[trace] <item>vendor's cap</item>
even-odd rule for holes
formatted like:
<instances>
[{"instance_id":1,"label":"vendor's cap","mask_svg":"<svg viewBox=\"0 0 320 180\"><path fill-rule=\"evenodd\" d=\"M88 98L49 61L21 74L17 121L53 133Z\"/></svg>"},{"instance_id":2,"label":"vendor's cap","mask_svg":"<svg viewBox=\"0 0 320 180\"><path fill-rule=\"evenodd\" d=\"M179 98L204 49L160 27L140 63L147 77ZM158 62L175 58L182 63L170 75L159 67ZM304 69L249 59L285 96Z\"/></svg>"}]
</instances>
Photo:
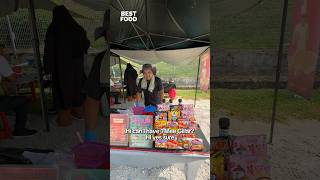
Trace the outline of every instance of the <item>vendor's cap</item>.
<instances>
[{"instance_id":1,"label":"vendor's cap","mask_svg":"<svg viewBox=\"0 0 320 180\"><path fill-rule=\"evenodd\" d=\"M142 67L141 73L144 73L142 72L148 69L153 70L153 68L151 64L144 64Z\"/></svg>"},{"instance_id":2,"label":"vendor's cap","mask_svg":"<svg viewBox=\"0 0 320 180\"><path fill-rule=\"evenodd\" d=\"M95 37L95 41L96 40L100 38L105 36L108 29L107 29L109 25L110 21L109 23L110 19L110 9L107 9L105 12L103 21L103 25L100 27L96 28L94 33Z\"/></svg>"}]
</instances>

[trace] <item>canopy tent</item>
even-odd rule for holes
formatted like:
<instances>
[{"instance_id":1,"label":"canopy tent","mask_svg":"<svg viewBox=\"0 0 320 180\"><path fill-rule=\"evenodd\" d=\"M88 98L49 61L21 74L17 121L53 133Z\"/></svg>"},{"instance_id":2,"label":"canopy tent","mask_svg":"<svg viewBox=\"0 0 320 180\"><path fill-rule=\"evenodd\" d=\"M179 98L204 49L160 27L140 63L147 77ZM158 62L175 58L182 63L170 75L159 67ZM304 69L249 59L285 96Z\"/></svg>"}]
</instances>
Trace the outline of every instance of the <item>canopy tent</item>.
<instances>
[{"instance_id":1,"label":"canopy tent","mask_svg":"<svg viewBox=\"0 0 320 180\"><path fill-rule=\"evenodd\" d=\"M210 47L208 46L203 46L205 47L200 47L184 49L166 50L157 51L155 50L120 50L112 49L111 51L136 63L141 64L147 63L154 64L159 62L160 61L167 62L165 63L176 65L182 65L187 64L198 59L198 56L208 48Z\"/></svg>"},{"instance_id":2,"label":"canopy tent","mask_svg":"<svg viewBox=\"0 0 320 180\"><path fill-rule=\"evenodd\" d=\"M181 0L171 1L149 0L130 0L130 4L127 0L113 0L110 9L110 18L111 27L110 31L111 37L111 49L132 50L171 50L207 46L210 44L209 30L210 30L209 18L210 14L209 4L209 0ZM120 22L120 12L132 10L137 11L137 22Z\"/></svg>"},{"instance_id":3,"label":"canopy tent","mask_svg":"<svg viewBox=\"0 0 320 180\"><path fill-rule=\"evenodd\" d=\"M165 62L169 64L178 65L186 64L199 59L199 56L210 46L210 23L209 19L210 15L210 11L209 0L183 0L178 1L142 0L130 0L130 4L125 0L115 0L111 2L110 11L110 23L111 51L136 63L141 64L147 63L154 64L158 62ZM137 22L120 22L121 11L132 11L136 11ZM196 93L197 93L200 62L199 62L196 86ZM196 103L196 94L195 101Z\"/></svg>"},{"instance_id":4,"label":"canopy tent","mask_svg":"<svg viewBox=\"0 0 320 180\"><path fill-rule=\"evenodd\" d=\"M111 47L114 52L131 60L137 61L139 57L137 53L129 51L121 51L124 50L145 50L141 54L146 54L144 58L138 60L140 63L152 60L153 62L165 61L177 64L189 62L193 59L196 60L199 55L206 49L210 43L209 39L209 0L198 1L192 0L179 1L139 0L132 0L128 1L122 0L99 0L95 1L83 0L45 0L41 1L25 0L18 0L14 1L8 0L0 1L1 17L22 8L29 8L30 21L32 29L35 57L37 61L40 85L41 101L43 112L43 119L46 119L47 130L49 130L49 124L47 120L45 111L46 107L44 100L45 96L42 84L42 67L39 47L40 43L36 21L35 9L39 9L52 10L55 5L64 4L73 15L81 16L89 19L91 14L96 11L101 11L107 9L111 3L110 9L111 17L110 21L112 42ZM123 10L137 10L138 18L138 22L134 23L124 23L119 21L120 13ZM185 57L180 55L185 53Z\"/></svg>"}]
</instances>

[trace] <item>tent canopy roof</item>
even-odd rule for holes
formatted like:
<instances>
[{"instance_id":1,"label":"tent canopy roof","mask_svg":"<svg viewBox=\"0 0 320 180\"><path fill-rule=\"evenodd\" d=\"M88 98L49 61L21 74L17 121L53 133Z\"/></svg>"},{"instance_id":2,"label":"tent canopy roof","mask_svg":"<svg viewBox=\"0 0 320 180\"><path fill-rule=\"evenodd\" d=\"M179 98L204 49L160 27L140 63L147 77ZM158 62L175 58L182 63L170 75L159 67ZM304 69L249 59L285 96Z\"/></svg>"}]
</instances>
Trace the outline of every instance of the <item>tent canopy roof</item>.
<instances>
[{"instance_id":1,"label":"tent canopy roof","mask_svg":"<svg viewBox=\"0 0 320 180\"><path fill-rule=\"evenodd\" d=\"M128 50L164 50L181 49L205 46L210 45L209 34L210 29L209 22L209 0L184 0L177 1L155 0L130 0L130 4L128 0L115 0L111 2L110 13L110 28L112 41L111 48L113 49ZM132 10L136 11L137 22L120 22L120 11L128 11Z\"/></svg>"},{"instance_id":2,"label":"tent canopy roof","mask_svg":"<svg viewBox=\"0 0 320 180\"><path fill-rule=\"evenodd\" d=\"M193 61L198 59L198 56L206 50L210 46L205 46L203 47L190 48L184 49L168 50L164 50L158 51L152 50L148 51L144 50L118 50L112 49L111 51L129 60L138 64L143 64L148 63L155 64L162 61L163 62L174 65L182 65L187 64Z\"/></svg>"}]
</instances>

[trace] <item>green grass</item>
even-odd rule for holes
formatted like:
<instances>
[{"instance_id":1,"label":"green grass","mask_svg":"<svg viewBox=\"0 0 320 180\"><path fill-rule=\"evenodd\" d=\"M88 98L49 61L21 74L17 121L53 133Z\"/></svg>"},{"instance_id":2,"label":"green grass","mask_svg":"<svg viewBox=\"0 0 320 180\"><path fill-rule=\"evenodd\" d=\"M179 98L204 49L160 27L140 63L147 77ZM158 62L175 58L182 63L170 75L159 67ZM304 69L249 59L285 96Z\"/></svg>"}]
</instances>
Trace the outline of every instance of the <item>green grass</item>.
<instances>
[{"instance_id":1,"label":"green grass","mask_svg":"<svg viewBox=\"0 0 320 180\"><path fill-rule=\"evenodd\" d=\"M222 109L228 112L229 115L236 117L242 120L256 120L269 121L271 118L273 98L273 90L269 89L253 90L239 90L221 89L217 89L213 91L214 97L214 107L213 111L216 112ZM313 97L310 101L294 97L293 94L286 90L279 90L278 103L276 120L284 122L290 120L300 120L311 119L320 120L320 90L316 90Z\"/></svg>"},{"instance_id":2,"label":"green grass","mask_svg":"<svg viewBox=\"0 0 320 180\"><path fill-rule=\"evenodd\" d=\"M160 62L156 64L155 65L157 69L157 76L158 76L162 78L196 78L198 69L198 61L195 60L195 61L185 65L174 66L170 64L168 64L164 62ZM116 77L120 77L120 72L119 65L115 65L114 68L116 76ZM122 65L121 67L124 74L125 68L126 70L126 65ZM141 68L142 67L139 67L135 68L137 71L138 73ZM129 60L126 61L130 62Z\"/></svg>"},{"instance_id":3,"label":"green grass","mask_svg":"<svg viewBox=\"0 0 320 180\"><path fill-rule=\"evenodd\" d=\"M278 47L278 44L280 33L281 20L282 16L283 1L275 0L264 0L263 2L251 9L243 8L252 6L254 2L247 0L238 1L234 0L227 0L223 6L223 11L217 4L211 3L211 36L212 46L215 48L257 49L274 49ZM287 29L285 42L288 42L290 37L291 25L292 7L293 1L289 0L288 14L287 19ZM242 10L247 9L244 11L236 11L237 8ZM222 14L228 14L226 15L220 15Z\"/></svg>"},{"instance_id":4,"label":"green grass","mask_svg":"<svg viewBox=\"0 0 320 180\"><path fill-rule=\"evenodd\" d=\"M177 96L183 97L181 98L184 99L194 99L195 97L195 89L185 90L181 89L177 89ZM198 90L197 95L197 99L210 99L210 94L209 90L208 92L203 92L200 90Z\"/></svg>"}]
</instances>

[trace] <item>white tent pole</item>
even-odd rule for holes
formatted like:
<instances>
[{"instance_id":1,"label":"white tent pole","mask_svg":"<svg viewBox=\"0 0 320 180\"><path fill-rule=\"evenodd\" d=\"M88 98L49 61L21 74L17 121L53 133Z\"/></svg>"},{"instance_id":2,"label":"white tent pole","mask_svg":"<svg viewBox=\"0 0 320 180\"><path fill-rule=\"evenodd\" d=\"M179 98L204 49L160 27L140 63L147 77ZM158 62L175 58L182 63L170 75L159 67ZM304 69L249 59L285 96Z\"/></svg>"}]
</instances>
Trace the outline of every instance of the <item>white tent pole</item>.
<instances>
[{"instance_id":1,"label":"white tent pole","mask_svg":"<svg viewBox=\"0 0 320 180\"><path fill-rule=\"evenodd\" d=\"M36 19L34 6L34 2L33 0L29 0L29 16L32 30L33 38L33 42L34 54L35 52L34 58L36 59L38 72L39 79L40 95L40 100L42 112L42 118L45 122L46 126L46 131L50 132L50 128L47 113L47 107L45 94L43 84L43 75L42 64L40 58L39 40L38 35L36 24Z\"/></svg>"},{"instance_id":2,"label":"white tent pole","mask_svg":"<svg viewBox=\"0 0 320 180\"><path fill-rule=\"evenodd\" d=\"M6 18L9 31L11 42L13 48L14 54L15 59L17 56L17 51L15 43L15 37L14 33L12 29L12 27L9 16L7 14Z\"/></svg>"}]
</instances>

